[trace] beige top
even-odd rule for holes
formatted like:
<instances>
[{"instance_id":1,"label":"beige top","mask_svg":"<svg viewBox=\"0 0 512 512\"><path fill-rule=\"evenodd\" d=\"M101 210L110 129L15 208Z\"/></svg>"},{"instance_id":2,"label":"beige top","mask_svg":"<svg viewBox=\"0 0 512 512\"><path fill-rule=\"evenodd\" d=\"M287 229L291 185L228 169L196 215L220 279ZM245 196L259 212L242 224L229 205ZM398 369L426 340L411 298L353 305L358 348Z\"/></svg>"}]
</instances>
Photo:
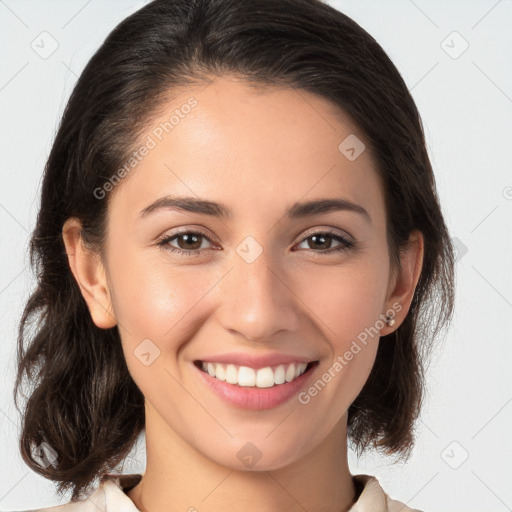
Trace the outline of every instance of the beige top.
<instances>
[{"instance_id":1,"label":"beige top","mask_svg":"<svg viewBox=\"0 0 512 512\"><path fill-rule=\"evenodd\" d=\"M26 512L141 512L133 503L126 493L138 483L141 478L141 474L118 474L110 473L93 493L85 500L68 503L47 508L35 509ZM412 509L400 502L392 499L385 493L375 477L368 475L353 475L358 499L350 509L349 512L421 512L416 509Z\"/></svg>"}]
</instances>

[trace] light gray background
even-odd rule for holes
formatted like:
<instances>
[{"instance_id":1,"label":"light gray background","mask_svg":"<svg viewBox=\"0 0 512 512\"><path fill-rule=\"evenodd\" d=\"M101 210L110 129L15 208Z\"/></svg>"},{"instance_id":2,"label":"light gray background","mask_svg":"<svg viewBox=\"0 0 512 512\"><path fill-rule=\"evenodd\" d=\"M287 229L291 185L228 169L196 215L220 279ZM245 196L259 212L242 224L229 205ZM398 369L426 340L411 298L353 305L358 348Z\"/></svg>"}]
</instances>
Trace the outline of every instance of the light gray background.
<instances>
[{"instance_id":1,"label":"light gray background","mask_svg":"<svg viewBox=\"0 0 512 512\"><path fill-rule=\"evenodd\" d=\"M512 429L512 389L511 382L512 278L510 268L512 241L512 183L511 160L512 109L512 1L345 0L328 2L353 18L376 38L392 58L412 92L422 116L443 209L451 234L460 250L457 265L457 298L455 319L428 371L429 392L419 425L416 452L407 464L392 465L384 457L368 455L358 460L350 454L351 472L375 474L390 495L424 511L512 511ZM28 264L27 241L38 211L40 177L65 103L80 71L111 29L121 20L147 2L128 0L68 0L64 1L0 0L0 109L2 150L0 154L0 213L2 264L0 278L0 318L3 336L0 346L1 383L0 510L20 510L58 504L52 483L33 473L23 464L16 448L19 420L11 400L14 370L14 356L17 322L34 280ZM122 471L144 471L143 437L139 448ZM52 50L52 42L46 30L59 45L52 55L40 55L30 47L38 45L40 52Z\"/></svg>"}]
</instances>

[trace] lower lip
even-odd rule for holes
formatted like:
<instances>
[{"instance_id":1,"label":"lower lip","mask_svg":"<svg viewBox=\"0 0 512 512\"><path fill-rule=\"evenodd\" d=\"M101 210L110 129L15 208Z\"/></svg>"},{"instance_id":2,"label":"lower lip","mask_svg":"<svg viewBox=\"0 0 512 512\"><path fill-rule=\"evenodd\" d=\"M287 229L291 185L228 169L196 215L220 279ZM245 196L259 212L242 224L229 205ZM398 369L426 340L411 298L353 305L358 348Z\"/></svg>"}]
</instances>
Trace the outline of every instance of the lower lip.
<instances>
[{"instance_id":1,"label":"lower lip","mask_svg":"<svg viewBox=\"0 0 512 512\"><path fill-rule=\"evenodd\" d=\"M194 365L194 367L200 374L205 383L219 396L231 405L239 408L255 410L264 410L276 407L286 402L299 392L302 387L304 387L316 368L317 364L314 364L311 368L293 381L267 388L245 387L219 380L211 376Z\"/></svg>"}]
</instances>

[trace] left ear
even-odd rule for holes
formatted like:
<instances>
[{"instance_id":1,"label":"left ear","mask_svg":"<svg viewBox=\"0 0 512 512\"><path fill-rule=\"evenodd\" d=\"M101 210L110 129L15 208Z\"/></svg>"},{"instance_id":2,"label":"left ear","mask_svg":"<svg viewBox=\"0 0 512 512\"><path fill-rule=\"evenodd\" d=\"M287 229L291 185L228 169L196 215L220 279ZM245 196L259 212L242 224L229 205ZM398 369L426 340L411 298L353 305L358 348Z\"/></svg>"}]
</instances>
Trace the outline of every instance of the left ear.
<instances>
[{"instance_id":1,"label":"left ear","mask_svg":"<svg viewBox=\"0 0 512 512\"><path fill-rule=\"evenodd\" d=\"M424 240L423 235L420 231L416 230L411 232L407 246L400 251L400 256L401 268L396 270L394 275L390 279L385 307L386 305L386 310L396 311L394 316L395 322L393 326L385 326L381 331L381 336L384 336L396 330L403 321L408 313L421 272L422 268L424 252Z\"/></svg>"}]
</instances>

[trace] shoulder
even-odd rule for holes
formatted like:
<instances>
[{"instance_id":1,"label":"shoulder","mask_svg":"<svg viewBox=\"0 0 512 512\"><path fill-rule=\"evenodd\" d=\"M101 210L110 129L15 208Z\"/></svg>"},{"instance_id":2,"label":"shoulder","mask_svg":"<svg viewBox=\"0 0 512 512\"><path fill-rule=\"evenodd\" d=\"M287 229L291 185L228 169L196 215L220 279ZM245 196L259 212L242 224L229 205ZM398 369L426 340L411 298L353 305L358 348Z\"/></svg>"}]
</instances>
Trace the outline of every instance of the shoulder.
<instances>
[{"instance_id":1,"label":"shoulder","mask_svg":"<svg viewBox=\"0 0 512 512\"><path fill-rule=\"evenodd\" d=\"M384 491L376 477L363 474L353 476L359 496L355 504L350 508L349 512L422 512L418 510L410 508L405 504L399 501L393 499L388 495Z\"/></svg>"},{"instance_id":2,"label":"shoulder","mask_svg":"<svg viewBox=\"0 0 512 512\"><path fill-rule=\"evenodd\" d=\"M80 500L50 507L18 511L12 510L9 512L141 512L135 506L125 492L138 483L142 475L138 474L123 474L109 473L102 478L99 486L88 496Z\"/></svg>"}]
</instances>

